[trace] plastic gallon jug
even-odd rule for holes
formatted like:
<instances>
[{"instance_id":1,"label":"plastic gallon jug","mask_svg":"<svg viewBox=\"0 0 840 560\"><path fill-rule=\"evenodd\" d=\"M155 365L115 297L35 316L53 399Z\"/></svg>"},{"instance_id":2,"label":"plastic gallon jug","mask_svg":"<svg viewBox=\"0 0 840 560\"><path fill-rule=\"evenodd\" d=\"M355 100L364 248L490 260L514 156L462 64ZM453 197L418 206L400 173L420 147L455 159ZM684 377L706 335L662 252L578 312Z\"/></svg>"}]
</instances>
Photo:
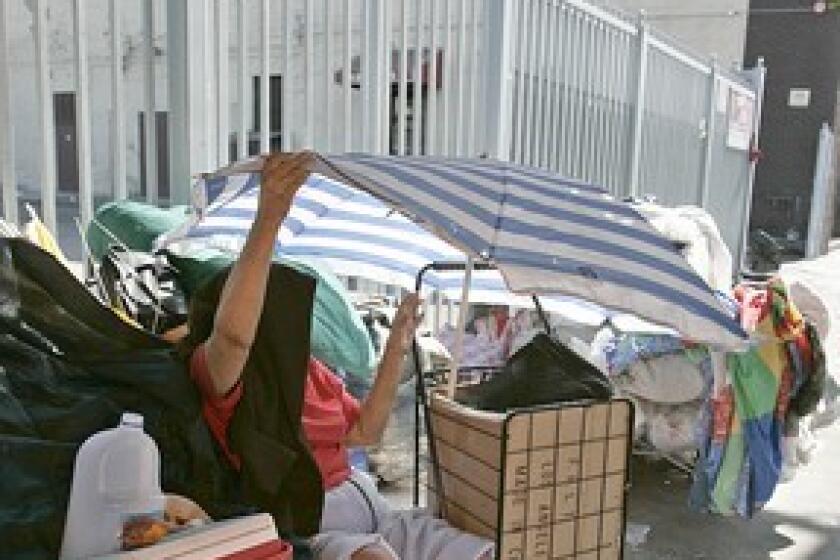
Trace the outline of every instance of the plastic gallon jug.
<instances>
[{"instance_id":1,"label":"plastic gallon jug","mask_svg":"<svg viewBox=\"0 0 840 560\"><path fill-rule=\"evenodd\" d=\"M156 443L143 431L143 416L127 412L122 415L120 426L94 434L83 443L77 454L60 558L65 559L78 559L119 551L121 546L121 531L124 523L141 516L162 518L166 501L160 489L160 458Z\"/></svg>"}]
</instances>

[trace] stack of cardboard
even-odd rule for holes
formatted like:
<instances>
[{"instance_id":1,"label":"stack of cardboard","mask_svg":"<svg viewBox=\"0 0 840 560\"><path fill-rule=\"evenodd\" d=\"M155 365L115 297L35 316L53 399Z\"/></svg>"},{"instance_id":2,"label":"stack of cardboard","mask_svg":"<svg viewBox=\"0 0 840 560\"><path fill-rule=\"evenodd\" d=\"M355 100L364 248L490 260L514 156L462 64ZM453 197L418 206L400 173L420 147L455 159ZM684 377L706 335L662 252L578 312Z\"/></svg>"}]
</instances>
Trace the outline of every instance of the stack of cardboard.
<instances>
[{"instance_id":1,"label":"stack of cardboard","mask_svg":"<svg viewBox=\"0 0 840 560\"><path fill-rule=\"evenodd\" d=\"M507 560L575 559L580 560L618 560L622 555L628 463L633 407L624 399L603 403L574 403L520 410L506 414L485 413L469 409L439 395L432 395L429 406L433 431L433 439L439 470L428 475L430 503L454 526L496 540L497 558ZM437 490L437 480L443 488L442 497Z\"/></svg>"}]
</instances>

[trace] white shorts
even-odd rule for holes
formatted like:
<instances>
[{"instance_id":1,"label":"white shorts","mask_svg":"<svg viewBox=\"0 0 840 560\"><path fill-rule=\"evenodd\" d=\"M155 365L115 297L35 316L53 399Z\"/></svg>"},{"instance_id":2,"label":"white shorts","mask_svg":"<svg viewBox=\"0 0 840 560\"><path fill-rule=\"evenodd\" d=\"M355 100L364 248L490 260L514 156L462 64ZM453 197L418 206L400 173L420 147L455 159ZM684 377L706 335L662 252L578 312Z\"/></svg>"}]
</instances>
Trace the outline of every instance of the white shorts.
<instances>
[{"instance_id":1,"label":"white shorts","mask_svg":"<svg viewBox=\"0 0 840 560\"><path fill-rule=\"evenodd\" d=\"M393 512L368 475L354 470L349 480L326 493L320 533L310 540L316 560L349 560L352 554L364 548L375 545L391 554L393 560L476 560L493 549L493 544L487 540L458 530L418 509L401 512Z\"/></svg>"}]
</instances>

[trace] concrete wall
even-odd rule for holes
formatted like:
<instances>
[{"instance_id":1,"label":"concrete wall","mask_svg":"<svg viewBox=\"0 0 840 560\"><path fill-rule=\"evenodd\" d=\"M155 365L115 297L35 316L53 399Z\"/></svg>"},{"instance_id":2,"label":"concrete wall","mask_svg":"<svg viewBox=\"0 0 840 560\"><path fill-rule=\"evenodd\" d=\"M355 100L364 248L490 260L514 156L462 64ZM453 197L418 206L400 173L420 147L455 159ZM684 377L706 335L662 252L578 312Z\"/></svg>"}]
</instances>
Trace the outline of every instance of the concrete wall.
<instances>
[{"instance_id":1,"label":"concrete wall","mask_svg":"<svg viewBox=\"0 0 840 560\"><path fill-rule=\"evenodd\" d=\"M703 0L699 2L689 2L685 0L601 0L601 4L612 6L634 17L641 10L645 11L647 21L656 29L672 37L696 54L707 57L714 56L724 68L740 68L743 60L749 0Z\"/></svg>"},{"instance_id":2,"label":"concrete wall","mask_svg":"<svg viewBox=\"0 0 840 560\"><path fill-rule=\"evenodd\" d=\"M754 193L752 226L769 230L773 233L804 239L807 233L819 130L824 121L833 125L837 108L838 84L840 80L840 12L817 14L811 13L809 0L753 0L745 62L750 65L759 55L765 58L768 73L760 141L765 158L758 165ZM789 102L790 91L794 88L810 90L810 101L806 107L790 107Z\"/></svg>"}]
</instances>

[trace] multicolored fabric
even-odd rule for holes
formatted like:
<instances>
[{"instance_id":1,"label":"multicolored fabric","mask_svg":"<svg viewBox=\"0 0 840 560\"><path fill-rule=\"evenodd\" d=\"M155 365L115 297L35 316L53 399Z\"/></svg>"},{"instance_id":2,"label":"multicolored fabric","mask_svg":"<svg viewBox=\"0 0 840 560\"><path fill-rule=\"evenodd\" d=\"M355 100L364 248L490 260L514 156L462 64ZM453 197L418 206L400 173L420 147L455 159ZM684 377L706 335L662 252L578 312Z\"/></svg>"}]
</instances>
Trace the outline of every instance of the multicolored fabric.
<instances>
[{"instance_id":1,"label":"multicolored fabric","mask_svg":"<svg viewBox=\"0 0 840 560\"><path fill-rule=\"evenodd\" d=\"M782 464L781 446L787 412L793 391L795 373L787 345L805 335L805 326L802 316L791 301L782 282L774 279L762 290L742 288L736 289L736 296L742 307L741 322L760 343L747 353L731 354L727 358L730 384L711 397L701 452L695 476L693 503L699 508L726 515L737 513L748 518L771 497L778 482Z\"/></svg>"}]
</instances>

